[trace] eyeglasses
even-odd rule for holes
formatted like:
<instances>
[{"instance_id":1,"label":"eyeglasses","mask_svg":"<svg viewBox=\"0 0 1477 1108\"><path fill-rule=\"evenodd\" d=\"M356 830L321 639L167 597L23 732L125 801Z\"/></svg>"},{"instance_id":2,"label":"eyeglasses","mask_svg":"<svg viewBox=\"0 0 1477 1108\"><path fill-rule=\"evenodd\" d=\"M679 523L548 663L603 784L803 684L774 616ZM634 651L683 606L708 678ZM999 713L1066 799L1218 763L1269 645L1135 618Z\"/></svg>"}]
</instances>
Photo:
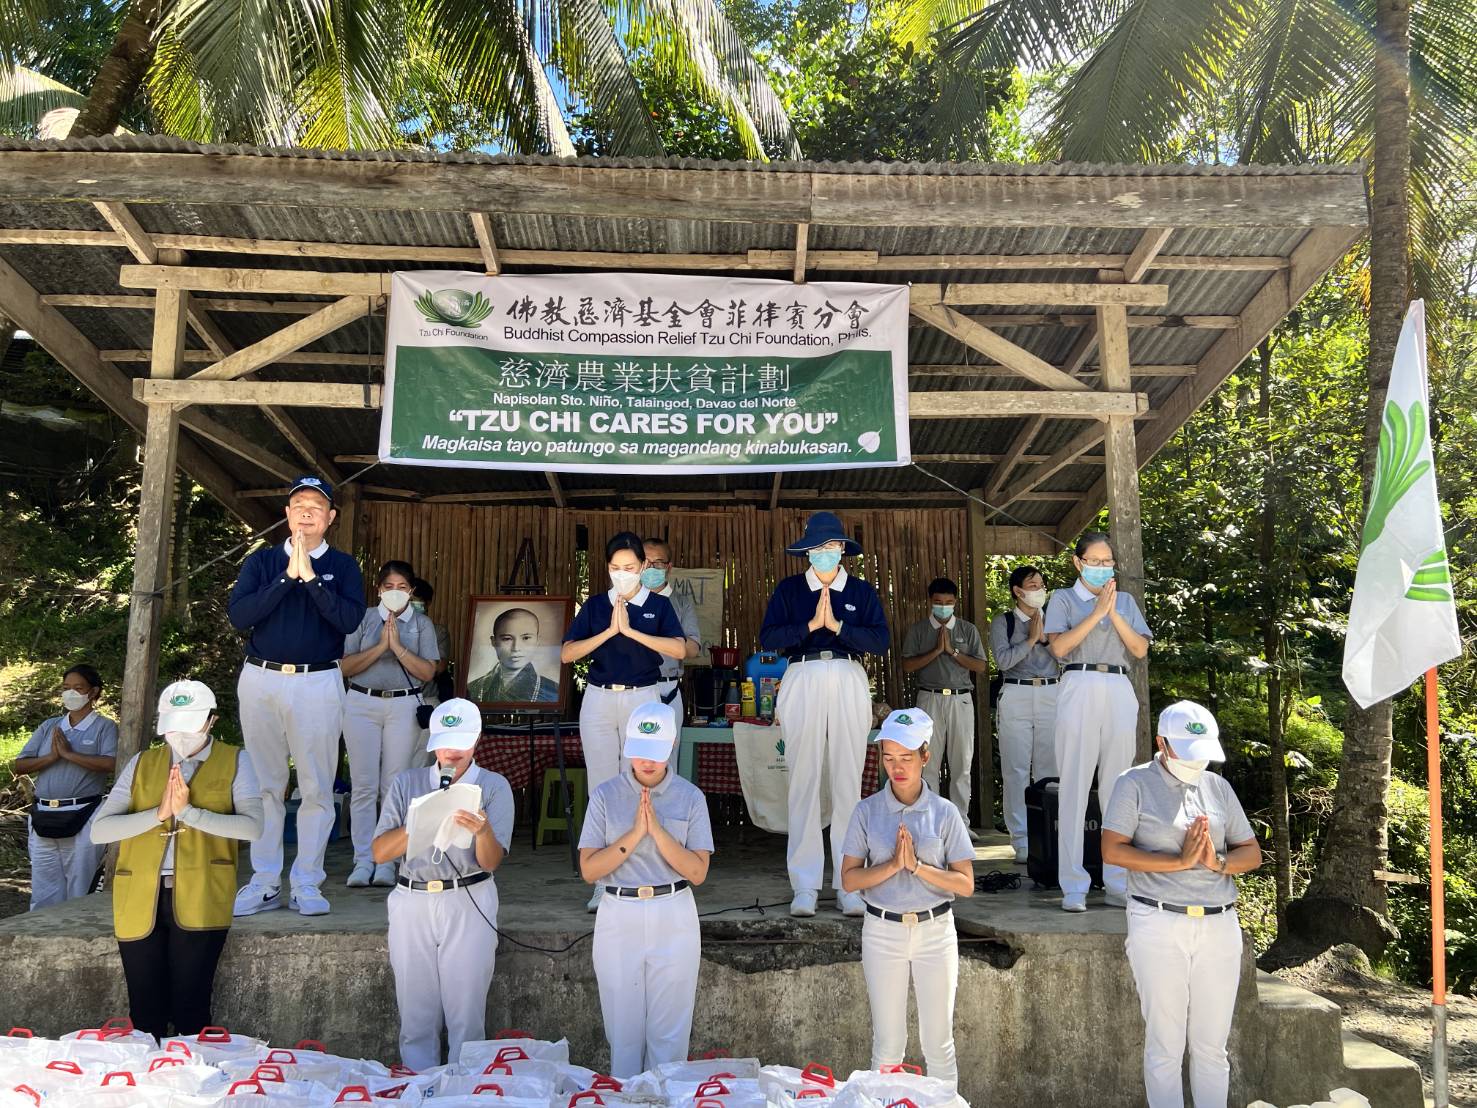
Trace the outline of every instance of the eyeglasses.
<instances>
[{"instance_id":1,"label":"eyeglasses","mask_svg":"<svg viewBox=\"0 0 1477 1108\"><path fill-rule=\"evenodd\" d=\"M1115 567L1115 560L1111 558L1106 559L1079 559L1083 565L1096 568L1111 567Z\"/></svg>"},{"instance_id":2,"label":"eyeglasses","mask_svg":"<svg viewBox=\"0 0 1477 1108\"><path fill-rule=\"evenodd\" d=\"M670 561L663 559L647 559L647 565L652 568L670 568Z\"/></svg>"}]
</instances>

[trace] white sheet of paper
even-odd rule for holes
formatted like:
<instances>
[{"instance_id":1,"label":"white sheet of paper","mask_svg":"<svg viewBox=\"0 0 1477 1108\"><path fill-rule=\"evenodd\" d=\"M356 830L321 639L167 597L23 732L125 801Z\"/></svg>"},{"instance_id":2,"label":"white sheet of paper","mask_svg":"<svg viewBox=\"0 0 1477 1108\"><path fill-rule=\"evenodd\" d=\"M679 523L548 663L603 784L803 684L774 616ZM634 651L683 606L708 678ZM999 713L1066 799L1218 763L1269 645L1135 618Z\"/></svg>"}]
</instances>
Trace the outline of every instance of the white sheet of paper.
<instances>
[{"instance_id":1,"label":"white sheet of paper","mask_svg":"<svg viewBox=\"0 0 1477 1108\"><path fill-rule=\"evenodd\" d=\"M407 812L407 858L430 853L437 833L446 818L458 811L477 812L481 806L482 791L478 786L462 782L453 784L448 788L419 796L410 802Z\"/></svg>"}]
</instances>

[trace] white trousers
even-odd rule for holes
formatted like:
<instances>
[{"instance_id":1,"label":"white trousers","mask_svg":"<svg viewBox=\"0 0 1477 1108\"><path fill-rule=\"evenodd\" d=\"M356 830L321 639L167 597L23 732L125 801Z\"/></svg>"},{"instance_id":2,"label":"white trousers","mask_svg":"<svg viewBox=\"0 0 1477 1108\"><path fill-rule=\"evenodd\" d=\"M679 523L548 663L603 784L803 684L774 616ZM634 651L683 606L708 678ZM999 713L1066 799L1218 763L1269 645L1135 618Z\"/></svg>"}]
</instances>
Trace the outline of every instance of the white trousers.
<instances>
[{"instance_id":1,"label":"white trousers","mask_svg":"<svg viewBox=\"0 0 1477 1108\"><path fill-rule=\"evenodd\" d=\"M1073 671L1065 673L1060 681L1055 734L1055 751L1059 774L1059 883L1065 895L1086 894L1092 884L1082 861L1087 800L1096 771L1100 811L1107 812L1118 775L1132 766L1136 743L1138 703L1131 681L1126 675ZM1121 897L1126 893L1126 872L1122 867L1103 865L1103 881L1107 891Z\"/></svg>"},{"instance_id":2,"label":"white trousers","mask_svg":"<svg viewBox=\"0 0 1477 1108\"><path fill-rule=\"evenodd\" d=\"M1024 856L1028 850L1025 790L1034 781L1058 775L1055 748L1055 735L1059 685L1018 685L1004 684L997 705L998 737L1003 783L1003 804L1006 824L1017 856Z\"/></svg>"},{"instance_id":3,"label":"white trousers","mask_svg":"<svg viewBox=\"0 0 1477 1108\"><path fill-rule=\"evenodd\" d=\"M600 901L594 934L592 956L599 989L604 1026L611 1053L610 1075L622 1080L665 1063L687 1061L700 961L700 934L695 902L690 888L671 895L647 900L625 899L606 894Z\"/></svg>"},{"instance_id":4,"label":"white trousers","mask_svg":"<svg viewBox=\"0 0 1477 1108\"><path fill-rule=\"evenodd\" d=\"M1196 918L1129 902L1126 949L1139 994L1145 1026L1144 1077L1149 1108L1181 1108L1183 1104L1183 1065L1187 1044L1190 1056L1190 1083L1195 1108L1226 1108L1230 1070L1226 1048L1240 979L1243 937L1235 911Z\"/></svg>"},{"instance_id":5,"label":"white trousers","mask_svg":"<svg viewBox=\"0 0 1477 1108\"><path fill-rule=\"evenodd\" d=\"M290 875L292 888L321 885L324 877L323 856L334 819L333 788L342 722L344 693L343 680L337 667L308 674L286 674L246 663L237 684L243 742L261 786L263 807L263 831L250 848L255 883L279 888L284 863L283 830L290 758L295 769L302 800L296 816L297 853Z\"/></svg>"},{"instance_id":6,"label":"white trousers","mask_svg":"<svg viewBox=\"0 0 1477 1108\"><path fill-rule=\"evenodd\" d=\"M867 675L859 662L847 658L793 663L785 673L775 711L782 722L788 778L787 810L788 814L787 867L794 891L818 891L824 886L824 845L821 818L822 779L829 781L833 886L839 891L842 850L851 815L859 799L872 711Z\"/></svg>"},{"instance_id":7,"label":"white trousers","mask_svg":"<svg viewBox=\"0 0 1477 1108\"><path fill-rule=\"evenodd\" d=\"M345 695L343 729L351 779L350 812L355 864L372 862L371 846L378 818L378 811L396 775L411 767L417 751L425 749L417 717L418 700L413 696L390 698L375 697L350 689Z\"/></svg>"},{"instance_id":8,"label":"white trousers","mask_svg":"<svg viewBox=\"0 0 1477 1108\"><path fill-rule=\"evenodd\" d=\"M625 763L621 753L625 739L625 727L631 713L639 706L660 699L660 685L652 685L632 690L618 691L602 688L591 684L586 687L579 716L580 736L587 773L587 787L590 795L598 785L619 775Z\"/></svg>"},{"instance_id":9,"label":"white trousers","mask_svg":"<svg viewBox=\"0 0 1477 1108\"><path fill-rule=\"evenodd\" d=\"M933 719L934 728L930 746L931 757L923 770L924 779L935 793L939 792L940 774L946 755L950 770L950 801L959 809L968 827L971 793L975 735L975 707L972 694L948 695L920 689L917 694L917 705Z\"/></svg>"},{"instance_id":10,"label":"white trousers","mask_svg":"<svg viewBox=\"0 0 1477 1108\"><path fill-rule=\"evenodd\" d=\"M872 1022L872 1069L903 1063L907 1044L908 985L911 978L918 1014L920 1043L929 1077L945 1080L957 1087L957 1061L952 1027L958 972L958 947L952 911L913 926L866 915L862 935L862 963L867 986Z\"/></svg>"},{"instance_id":11,"label":"white trousers","mask_svg":"<svg viewBox=\"0 0 1477 1108\"><path fill-rule=\"evenodd\" d=\"M483 1040L488 993L493 976L498 936L489 923L496 925L499 902L495 880L487 880L470 887L441 893L417 892L398 885L388 899L388 944L400 1017L399 1045L402 1063L419 1073L441 1064L440 1037L445 1026L450 1060L458 1058L463 1042Z\"/></svg>"},{"instance_id":12,"label":"white trousers","mask_svg":"<svg viewBox=\"0 0 1477 1108\"><path fill-rule=\"evenodd\" d=\"M91 891L93 880L103 856L104 848L93 844L90 836L91 818L78 835L57 839L38 836L27 820L28 846L31 875L31 894L30 907L32 911L86 895Z\"/></svg>"}]
</instances>

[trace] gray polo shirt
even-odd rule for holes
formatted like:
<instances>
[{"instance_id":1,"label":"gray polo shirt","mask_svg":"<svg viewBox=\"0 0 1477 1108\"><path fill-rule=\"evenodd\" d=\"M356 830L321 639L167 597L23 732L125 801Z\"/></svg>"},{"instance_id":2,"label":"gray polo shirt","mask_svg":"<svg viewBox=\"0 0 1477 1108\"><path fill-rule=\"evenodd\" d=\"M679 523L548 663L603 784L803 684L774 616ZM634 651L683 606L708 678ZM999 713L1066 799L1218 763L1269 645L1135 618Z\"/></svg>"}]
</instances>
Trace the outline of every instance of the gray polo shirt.
<instances>
[{"instance_id":1,"label":"gray polo shirt","mask_svg":"<svg viewBox=\"0 0 1477 1108\"><path fill-rule=\"evenodd\" d=\"M509 850L514 827L515 807L511 788L503 776L472 764L458 781L479 786L482 793L482 809L489 822L493 835L505 852ZM375 836L404 827L411 800L438 790L439 778L437 766L409 768L396 776L384 801ZM474 844L464 848L453 847L437 862L433 862L431 852L400 861L400 874L412 881L449 880L482 872L476 857Z\"/></svg>"},{"instance_id":2,"label":"gray polo shirt","mask_svg":"<svg viewBox=\"0 0 1477 1108\"><path fill-rule=\"evenodd\" d=\"M1255 836L1232 786L1220 775L1206 771L1195 786L1187 786L1167 771L1156 756L1151 762L1130 768L1118 777L1101 827L1129 837L1135 848L1156 853L1179 854L1191 822L1200 815L1208 816L1211 839L1218 852L1225 853L1228 844L1247 843ZM1128 869L1128 893L1183 906L1212 906L1230 904L1237 899L1235 880L1199 865L1191 870L1172 872L1142 872Z\"/></svg>"},{"instance_id":3,"label":"gray polo shirt","mask_svg":"<svg viewBox=\"0 0 1477 1108\"><path fill-rule=\"evenodd\" d=\"M678 775L670 764L666 776L651 791L654 810L664 829L680 844L690 850L713 853L714 847L706 799L697 786ZM601 849L611 844L629 831L634 824L643 787L627 767L622 773L598 786L589 799L579 843L579 849ZM636 846L628 859L597 884L629 888L672 883L683 878L661 856L652 838L648 835Z\"/></svg>"},{"instance_id":4,"label":"gray polo shirt","mask_svg":"<svg viewBox=\"0 0 1477 1108\"><path fill-rule=\"evenodd\" d=\"M862 859L869 868L889 861L895 855L898 825L904 823L912 836L916 853L921 863L945 869L953 862L975 860L975 852L963 818L954 804L931 790L926 783L914 804L906 807L894 796L890 781L885 787L860 801L855 808L844 840L843 855ZM905 870L860 894L867 903L882 910L897 912L922 911L954 898L954 894L936 888Z\"/></svg>"},{"instance_id":5,"label":"gray polo shirt","mask_svg":"<svg viewBox=\"0 0 1477 1108\"><path fill-rule=\"evenodd\" d=\"M971 689L973 685L973 673L945 653L941 655L913 675L920 690L955 689ZM931 615L911 625L904 636L903 657L915 657L928 654L937 646L940 629L944 626ZM976 626L956 616L951 617L948 625L951 644L958 653L983 661L986 657L983 642Z\"/></svg>"},{"instance_id":6,"label":"gray polo shirt","mask_svg":"<svg viewBox=\"0 0 1477 1108\"><path fill-rule=\"evenodd\" d=\"M678 618L684 638L701 644L701 636L695 607L687 595L676 593L670 585L657 593L670 601ZM682 659L677 659L662 655L661 660L660 671L663 681L680 680L684 663Z\"/></svg>"},{"instance_id":7,"label":"gray polo shirt","mask_svg":"<svg viewBox=\"0 0 1477 1108\"><path fill-rule=\"evenodd\" d=\"M1059 667L1048 647L1044 632L1044 615L1042 637L1036 644L1029 644L1030 630L1030 617L1016 608L1013 631L1007 627L1007 612L994 617L990 625L990 644L996 667L1002 676L1017 679L1058 677Z\"/></svg>"},{"instance_id":8,"label":"gray polo shirt","mask_svg":"<svg viewBox=\"0 0 1477 1108\"><path fill-rule=\"evenodd\" d=\"M19 753L17 758L34 758L43 756L51 751L53 729L59 725L74 752L87 756L110 757L116 756L118 733L116 722L93 711L73 727L66 714L48 719L39 726ZM107 792L108 774L87 770L67 760L61 760L38 773L34 780L35 797L42 800L100 796Z\"/></svg>"},{"instance_id":9,"label":"gray polo shirt","mask_svg":"<svg viewBox=\"0 0 1477 1108\"><path fill-rule=\"evenodd\" d=\"M408 607L397 617L401 644L415 656L434 663L441 658L435 627L425 614ZM408 678L394 654L387 651L364 670L347 679L364 687L379 690L401 690L416 687L417 683L413 677ZM349 656L377 645L383 634L386 621L376 604L366 610L358 628L345 637L344 654Z\"/></svg>"},{"instance_id":10,"label":"gray polo shirt","mask_svg":"<svg viewBox=\"0 0 1477 1108\"><path fill-rule=\"evenodd\" d=\"M1103 616L1078 647L1060 661L1064 664L1083 663L1129 666L1132 659L1108 616ZM1071 588L1054 590L1050 599L1044 619L1044 631L1048 634L1064 632L1074 628L1090 616L1098 599L1079 579ZM1115 609L1135 631L1149 639L1153 637L1133 596L1121 589L1115 596Z\"/></svg>"}]
</instances>

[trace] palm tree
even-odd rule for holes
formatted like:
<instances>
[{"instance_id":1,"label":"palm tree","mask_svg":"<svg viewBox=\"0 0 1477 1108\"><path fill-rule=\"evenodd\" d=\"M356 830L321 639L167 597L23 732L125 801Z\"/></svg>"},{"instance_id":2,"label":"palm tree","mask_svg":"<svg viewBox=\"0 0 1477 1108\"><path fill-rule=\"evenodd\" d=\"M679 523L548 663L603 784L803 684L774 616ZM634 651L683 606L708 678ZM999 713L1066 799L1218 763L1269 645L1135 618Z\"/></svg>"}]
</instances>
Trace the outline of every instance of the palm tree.
<instances>
[{"instance_id":1,"label":"palm tree","mask_svg":"<svg viewBox=\"0 0 1477 1108\"><path fill-rule=\"evenodd\" d=\"M68 0L0 0L0 128L23 128L51 107L79 108L72 136L109 134L134 112L154 130L199 140L352 148L388 148L406 145L409 134L440 134L472 116L503 146L516 151L573 154L551 70L571 94L610 107L619 154L658 154L661 146L629 66L625 41L635 31L662 40L683 78L726 112L753 157L761 157L765 144L796 152L790 122L757 64L714 0L225 0L126 0L110 49L85 88L49 77L45 61L46 29L69 17Z\"/></svg>"},{"instance_id":2,"label":"palm tree","mask_svg":"<svg viewBox=\"0 0 1477 1108\"><path fill-rule=\"evenodd\" d=\"M1361 159L1372 164L1368 391L1363 459L1367 495L1390 369L1411 286L1438 310L1448 290L1460 287L1443 222L1477 135L1477 25L1467 0L906 0L905 24L916 36L944 27L950 63L961 68L1076 65L1046 108L1045 154L1083 161L1153 161L1170 155L1185 125L1209 104L1232 104L1236 128L1211 150L1213 160L1295 162L1316 159ZM1288 908L1290 932L1317 945L1352 939L1373 952L1387 940L1385 885L1373 875L1385 868L1392 739L1389 701L1364 712L1351 705L1334 808L1313 879L1303 899Z\"/></svg>"}]
</instances>

